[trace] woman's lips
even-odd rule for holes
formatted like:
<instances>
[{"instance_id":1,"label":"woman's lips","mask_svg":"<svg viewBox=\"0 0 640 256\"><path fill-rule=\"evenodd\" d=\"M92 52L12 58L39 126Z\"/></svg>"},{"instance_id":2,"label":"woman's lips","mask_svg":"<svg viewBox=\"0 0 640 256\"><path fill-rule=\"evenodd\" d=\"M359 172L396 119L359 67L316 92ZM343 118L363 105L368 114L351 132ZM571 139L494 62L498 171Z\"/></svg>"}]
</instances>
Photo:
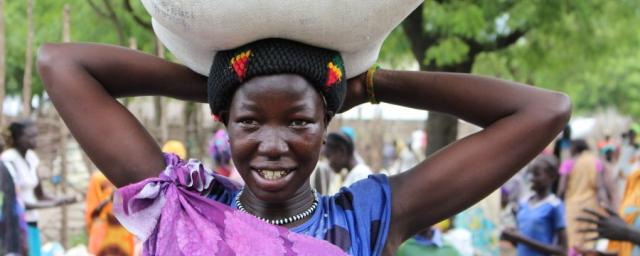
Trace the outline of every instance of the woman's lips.
<instances>
[{"instance_id":1,"label":"woman's lips","mask_svg":"<svg viewBox=\"0 0 640 256\"><path fill-rule=\"evenodd\" d=\"M283 189L291 180L293 175L294 169L253 169L252 171L254 179L257 185L264 190L271 191L278 191Z\"/></svg>"},{"instance_id":2,"label":"woman's lips","mask_svg":"<svg viewBox=\"0 0 640 256\"><path fill-rule=\"evenodd\" d=\"M269 180L276 180L280 179L284 177L290 173L290 170L279 170L261 169L257 170L257 171L261 177L266 179Z\"/></svg>"}]
</instances>

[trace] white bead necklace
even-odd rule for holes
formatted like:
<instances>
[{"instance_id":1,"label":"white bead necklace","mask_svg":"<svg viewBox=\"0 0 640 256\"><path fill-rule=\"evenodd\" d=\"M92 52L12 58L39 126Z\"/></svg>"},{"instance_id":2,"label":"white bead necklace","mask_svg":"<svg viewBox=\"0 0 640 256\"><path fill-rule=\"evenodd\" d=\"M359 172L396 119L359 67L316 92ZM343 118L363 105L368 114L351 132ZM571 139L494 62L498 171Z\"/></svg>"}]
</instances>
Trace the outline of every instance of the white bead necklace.
<instances>
[{"instance_id":1,"label":"white bead necklace","mask_svg":"<svg viewBox=\"0 0 640 256\"><path fill-rule=\"evenodd\" d=\"M306 210L302 212L292 216L278 219L268 219L252 214L257 218L270 224L275 225L285 225L297 221L306 217L310 215L316 210L319 200L317 193L313 188L312 192L314 196L314 200L311 206ZM249 213L244 206L240 201L240 197L245 189L243 189L235 196L235 202L239 210L243 212Z\"/></svg>"}]
</instances>

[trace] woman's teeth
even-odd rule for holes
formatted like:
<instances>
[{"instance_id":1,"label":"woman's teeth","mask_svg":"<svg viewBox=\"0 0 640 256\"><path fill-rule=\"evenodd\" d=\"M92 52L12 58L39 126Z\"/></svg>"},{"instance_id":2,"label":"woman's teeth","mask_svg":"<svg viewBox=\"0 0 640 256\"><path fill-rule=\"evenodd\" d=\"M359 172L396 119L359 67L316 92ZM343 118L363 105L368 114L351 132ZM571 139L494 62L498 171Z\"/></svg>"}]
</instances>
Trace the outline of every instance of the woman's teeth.
<instances>
[{"instance_id":1,"label":"woman's teeth","mask_svg":"<svg viewBox=\"0 0 640 256\"><path fill-rule=\"evenodd\" d=\"M281 178L287 175L288 173L288 171L282 170L260 170L258 171L260 175L260 176L268 180L276 180Z\"/></svg>"}]
</instances>

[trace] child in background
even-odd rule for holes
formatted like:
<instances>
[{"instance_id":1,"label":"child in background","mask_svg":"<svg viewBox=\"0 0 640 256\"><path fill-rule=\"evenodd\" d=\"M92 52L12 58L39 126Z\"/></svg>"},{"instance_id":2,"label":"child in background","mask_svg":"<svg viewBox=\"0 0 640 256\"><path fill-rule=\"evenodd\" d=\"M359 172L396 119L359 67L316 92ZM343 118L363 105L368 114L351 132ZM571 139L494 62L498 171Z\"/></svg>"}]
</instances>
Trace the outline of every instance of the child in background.
<instances>
[{"instance_id":1,"label":"child in background","mask_svg":"<svg viewBox=\"0 0 640 256\"><path fill-rule=\"evenodd\" d=\"M563 202L551 192L551 187L554 181L558 178L557 167L557 160L554 156L542 155L535 159L533 163L528 170L532 184L532 188L534 195L524 202L520 203L517 212L517 230L511 229L504 230L502 234L502 238L517 245L517 255L537 256L538 255L562 255L566 254L565 213Z\"/></svg>"},{"instance_id":2,"label":"child in background","mask_svg":"<svg viewBox=\"0 0 640 256\"><path fill-rule=\"evenodd\" d=\"M439 255L454 256L461 256L472 255L474 252L468 252L468 248L471 248L471 238L470 234L466 239L455 233L453 237L449 235L449 231L452 231L451 223L451 219L446 219L431 227L424 229L417 234L400 245L396 254L396 256L411 256L426 255L435 256ZM459 251L462 250L467 253Z\"/></svg>"}]
</instances>

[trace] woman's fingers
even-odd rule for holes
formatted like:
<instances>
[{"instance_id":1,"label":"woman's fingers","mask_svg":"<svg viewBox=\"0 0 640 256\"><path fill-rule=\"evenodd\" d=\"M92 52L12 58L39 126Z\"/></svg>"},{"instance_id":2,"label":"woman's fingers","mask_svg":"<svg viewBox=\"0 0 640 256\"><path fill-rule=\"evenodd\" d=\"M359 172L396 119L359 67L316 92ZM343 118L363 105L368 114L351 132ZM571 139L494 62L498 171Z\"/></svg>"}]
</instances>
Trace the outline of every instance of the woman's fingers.
<instances>
[{"instance_id":1,"label":"woman's fingers","mask_svg":"<svg viewBox=\"0 0 640 256\"><path fill-rule=\"evenodd\" d=\"M582 229L579 229L578 232L581 233L592 233L596 232L595 233L599 232L599 229L595 228L586 228Z\"/></svg>"},{"instance_id":2,"label":"woman's fingers","mask_svg":"<svg viewBox=\"0 0 640 256\"><path fill-rule=\"evenodd\" d=\"M575 219L581 222L585 222L594 224L598 224L598 220L596 219L589 218L585 217L579 217Z\"/></svg>"},{"instance_id":3,"label":"woman's fingers","mask_svg":"<svg viewBox=\"0 0 640 256\"><path fill-rule=\"evenodd\" d=\"M609 215L614 216L618 216L618 213L616 211L609 207L604 207L605 210Z\"/></svg>"},{"instance_id":4,"label":"woman's fingers","mask_svg":"<svg viewBox=\"0 0 640 256\"><path fill-rule=\"evenodd\" d=\"M591 237L583 239L584 242L590 242L598 240L600 237L598 236L593 236L595 237Z\"/></svg>"},{"instance_id":5,"label":"woman's fingers","mask_svg":"<svg viewBox=\"0 0 640 256\"><path fill-rule=\"evenodd\" d=\"M588 208L583 208L583 212L591 215L598 218L598 219L602 219L607 217L605 216L600 213L599 213L592 209Z\"/></svg>"}]
</instances>

